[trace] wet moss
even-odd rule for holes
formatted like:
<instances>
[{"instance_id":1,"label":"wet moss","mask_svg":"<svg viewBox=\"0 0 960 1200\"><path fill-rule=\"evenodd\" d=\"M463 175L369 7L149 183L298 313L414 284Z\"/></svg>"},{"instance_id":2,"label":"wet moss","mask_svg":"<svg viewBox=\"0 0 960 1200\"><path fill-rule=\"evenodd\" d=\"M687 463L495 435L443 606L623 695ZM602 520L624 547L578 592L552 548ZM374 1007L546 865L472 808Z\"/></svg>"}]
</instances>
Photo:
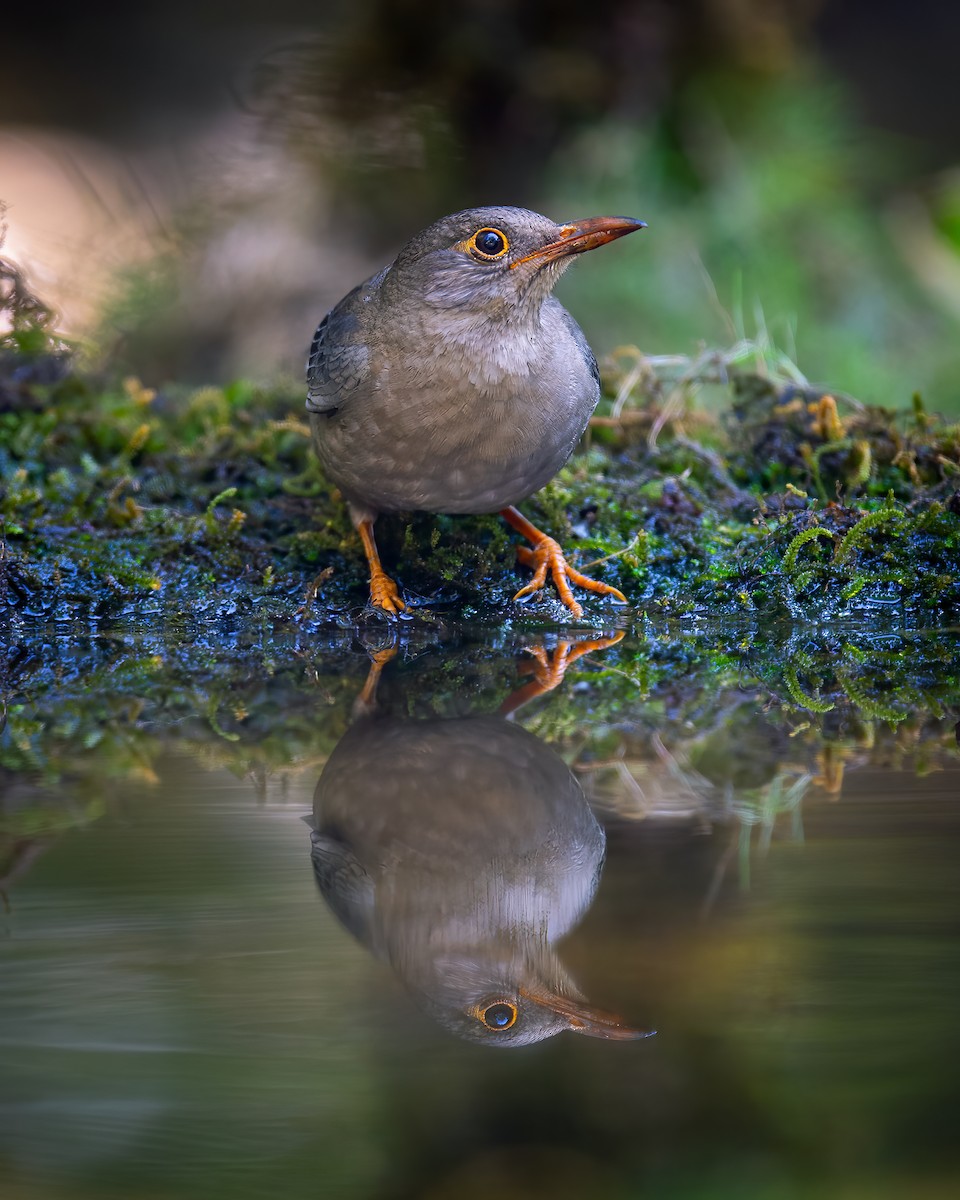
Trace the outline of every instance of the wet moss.
<instances>
[{"instance_id":1,"label":"wet moss","mask_svg":"<svg viewBox=\"0 0 960 1200\"><path fill-rule=\"evenodd\" d=\"M590 432L591 442L529 505L530 516L571 548L572 558L624 592L633 605L672 615L740 613L832 620L895 604L918 619L952 619L960 599L956 551L960 542L960 431L928 413L918 397L903 414L868 408L771 375L758 363L722 366L730 404L722 422L697 409L681 391L698 385L697 369L713 380L723 356L695 359L670 386L655 365L607 367L608 395ZM159 394L135 380L109 381L80 371L48 332L46 344L4 346L0 392L0 459L5 485L0 505L4 544L0 573L0 604L8 614L41 619L174 613L184 605L204 613L257 609L280 621L292 619L312 595L305 618L318 627L357 619L364 607L365 563L343 505L313 457L299 385L264 389L247 384ZM439 610L447 618L554 622L567 615L546 592L523 608L510 600L526 576L516 570L511 542L498 519L419 516L383 519L378 526L385 562L399 574L415 606ZM603 619L604 603L589 598L589 620Z\"/></svg>"}]
</instances>

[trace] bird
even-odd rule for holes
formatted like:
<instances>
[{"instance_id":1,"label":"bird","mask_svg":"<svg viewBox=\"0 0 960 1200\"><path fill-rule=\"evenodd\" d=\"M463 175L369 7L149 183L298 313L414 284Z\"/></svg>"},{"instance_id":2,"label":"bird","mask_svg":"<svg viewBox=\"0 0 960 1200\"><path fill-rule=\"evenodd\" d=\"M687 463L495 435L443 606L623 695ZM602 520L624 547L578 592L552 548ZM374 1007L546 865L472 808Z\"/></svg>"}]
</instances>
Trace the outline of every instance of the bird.
<instances>
[{"instance_id":1,"label":"bird","mask_svg":"<svg viewBox=\"0 0 960 1200\"><path fill-rule=\"evenodd\" d=\"M578 620L583 612L570 584L627 603L620 590L585 576L567 563L560 545L521 514L516 506L547 484L570 458L600 398L600 378L596 359L580 327L551 291L576 256L645 227L645 221L619 216L593 217L559 224L531 210L504 205L472 208L443 217L405 243L394 262L348 293L322 320L313 339L307 363L307 407L314 446L323 470L345 499L370 567L370 605L393 618L409 609L396 582L382 569L373 528L379 513L500 514L531 546L518 548L518 560L535 574L514 596L518 601L542 589L549 572L562 602Z\"/></svg>"},{"instance_id":2,"label":"bird","mask_svg":"<svg viewBox=\"0 0 960 1200\"><path fill-rule=\"evenodd\" d=\"M531 733L500 715L419 718L397 717L367 708L333 749L315 789L310 856L320 892L343 926L379 959L388 963L423 1009L454 1036L493 1047L517 1048L568 1031L621 1042L652 1035L586 1002L552 945L582 919L596 892L604 860L605 837L573 773L553 750Z\"/></svg>"}]
</instances>

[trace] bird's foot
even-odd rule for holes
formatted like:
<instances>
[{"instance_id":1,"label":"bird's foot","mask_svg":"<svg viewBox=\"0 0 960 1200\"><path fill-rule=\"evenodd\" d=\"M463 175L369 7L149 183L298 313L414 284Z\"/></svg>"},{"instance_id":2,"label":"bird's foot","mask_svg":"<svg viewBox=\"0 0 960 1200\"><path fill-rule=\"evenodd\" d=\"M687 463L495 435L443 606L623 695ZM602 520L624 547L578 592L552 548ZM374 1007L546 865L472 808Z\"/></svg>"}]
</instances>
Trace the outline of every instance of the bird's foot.
<instances>
[{"instance_id":1,"label":"bird's foot","mask_svg":"<svg viewBox=\"0 0 960 1200\"><path fill-rule=\"evenodd\" d=\"M381 570L372 572L370 580L370 604L374 607L391 616L397 616L401 613L407 611L408 607L401 597L396 583Z\"/></svg>"},{"instance_id":2,"label":"bird's foot","mask_svg":"<svg viewBox=\"0 0 960 1200\"><path fill-rule=\"evenodd\" d=\"M545 535L531 548L517 547L518 561L534 570L534 578L514 596L514 600L520 600L543 588L549 571L561 600L576 618L581 618L583 610L573 595L570 584L598 594L610 595L621 603L627 603L626 597L616 588L583 575L568 563L558 542Z\"/></svg>"}]
</instances>

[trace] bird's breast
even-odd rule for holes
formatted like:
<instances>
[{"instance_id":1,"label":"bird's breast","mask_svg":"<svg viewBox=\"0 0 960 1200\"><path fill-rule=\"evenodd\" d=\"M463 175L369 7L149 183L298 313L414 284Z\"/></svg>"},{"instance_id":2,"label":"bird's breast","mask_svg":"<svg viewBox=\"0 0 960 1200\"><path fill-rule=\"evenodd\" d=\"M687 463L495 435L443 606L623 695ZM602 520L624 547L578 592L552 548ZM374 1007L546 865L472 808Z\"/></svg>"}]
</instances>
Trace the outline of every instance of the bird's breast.
<instances>
[{"instance_id":1,"label":"bird's breast","mask_svg":"<svg viewBox=\"0 0 960 1200\"><path fill-rule=\"evenodd\" d=\"M328 473L347 495L382 511L491 512L519 502L544 486L568 460L598 400L597 380L579 348L560 335L551 338L541 330L530 336L497 337L493 329L484 337L453 326L442 339L434 335L412 340L374 358L368 386L331 419L319 417L314 422L318 451Z\"/></svg>"}]
</instances>

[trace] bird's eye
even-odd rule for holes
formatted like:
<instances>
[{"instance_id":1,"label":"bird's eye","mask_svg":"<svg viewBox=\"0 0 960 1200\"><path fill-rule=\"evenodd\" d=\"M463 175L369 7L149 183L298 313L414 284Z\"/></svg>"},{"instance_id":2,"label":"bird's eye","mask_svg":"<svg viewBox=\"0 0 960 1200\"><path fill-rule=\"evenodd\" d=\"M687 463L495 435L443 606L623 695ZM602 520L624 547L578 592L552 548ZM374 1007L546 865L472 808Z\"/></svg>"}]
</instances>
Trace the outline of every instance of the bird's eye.
<instances>
[{"instance_id":1,"label":"bird's eye","mask_svg":"<svg viewBox=\"0 0 960 1200\"><path fill-rule=\"evenodd\" d=\"M484 260L495 260L506 254L509 248L509 243L505 234L500 230L493 228L482 228L474 234L470 242L470 248L476 256Z\"/></svg>"},{"instance_id":2,"label":"bird's eye","mask_svg":"<svg viewBox=\"0 0 960 1200\"><path fill-rule=\"evenodd\" d=\"M497 1001L480 1010L479 1015L482 1022L488 1029L495 1031L503 1031L509 1029L515 1022L517 1018L517 1009L514 1004L504 1001Z\"/></svg>"}]
</instances>

